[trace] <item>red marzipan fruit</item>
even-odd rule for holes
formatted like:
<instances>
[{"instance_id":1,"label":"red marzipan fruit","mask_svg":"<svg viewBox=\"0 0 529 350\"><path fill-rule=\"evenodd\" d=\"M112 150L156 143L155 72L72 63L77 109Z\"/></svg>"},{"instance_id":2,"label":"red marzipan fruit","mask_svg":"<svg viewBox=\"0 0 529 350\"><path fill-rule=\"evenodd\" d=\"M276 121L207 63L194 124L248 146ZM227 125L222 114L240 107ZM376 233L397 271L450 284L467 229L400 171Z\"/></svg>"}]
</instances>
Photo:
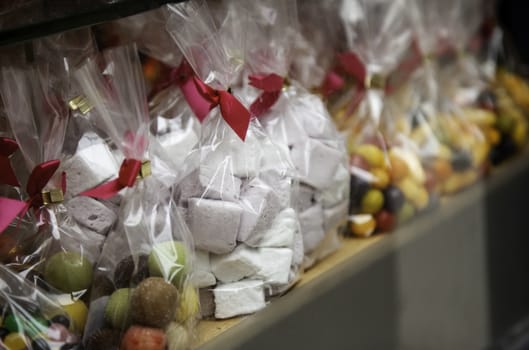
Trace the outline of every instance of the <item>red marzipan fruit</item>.
<instances>
[{"instance_id":1,"label":"red marzipan fruit","mask_svg":"<svg viewBox=\"0 0 529 350\"><path fill-rule=\"evenodd\" d=\"M377 223L377 228L379 231L386 232L390 231L394 228L396 223L396 219L394 215L389 212L385 210L383 210L378 213L375 218Z\"/></svg>"},{"instance_id":2,"label":"red marzipan fruit","mask_svg":"<svg viewBox=\"0 0 529 350\"><path fill-rule=\"evenodd\" d=\"M164 350L166 345L166 338L164 332L161 330L153 328L142 327L136 326L131 326L127 331L124 336L122 340L120 350Z\"/></svg>"}]
</instances>

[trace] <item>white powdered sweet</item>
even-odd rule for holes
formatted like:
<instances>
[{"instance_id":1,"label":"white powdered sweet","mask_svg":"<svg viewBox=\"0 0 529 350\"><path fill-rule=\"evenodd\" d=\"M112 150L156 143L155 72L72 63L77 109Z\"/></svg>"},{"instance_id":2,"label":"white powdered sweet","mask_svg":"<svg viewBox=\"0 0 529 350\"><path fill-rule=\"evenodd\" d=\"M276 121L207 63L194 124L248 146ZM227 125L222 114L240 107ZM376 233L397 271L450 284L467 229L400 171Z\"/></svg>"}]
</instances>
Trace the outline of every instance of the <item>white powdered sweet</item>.
<instances>
[{"instance_id":1,"label":"white powdered sweet","mask_svg":"<svg viewBox=\"0 0 529 350\"><path fill-rule=\"evenodd\" d=\"M105 236L117 220L117 216L114 211L102 203L92 198L84 196L78 196L66 202L66 206L70 213L77 222L80 225Z\"/></svg>"},{"instance_id":2,"label":"white powdered sweet","mask_svg":"<svg viewBox=\"0 0 529 350\"><path fill-rule=\"evenodd\" d=\"M243 244L241 244L234 249L231 253L223 255L211 255L211 262L212 272L219 281L226 283L238 281L251 276L258 272L260 269L260 257L256 250L250 248Z\"/></svg>"},{"instance_id":3,"label":"white powdered sweet","mask_svg":"<svg viewBox=\"0 0 529 350\"><path fill-rule=\"evenodd\" d=\"M188 201L188 212L187 214L189 226L194 238L195 246L200 249L217 254L224 254L230 252L235 248L237 235L241 217L242 209L238 204L220 200L190 198Z\"/></svg>"},{"instance_id":4,"label":"white powdered sweet","mask_svg":"<svg viewBox=\"0 0 529 350\"><path fill-rule=\"evenodd\" d=\"M215 303L215 317L221 319L229 318L239 315L249 314L258 311L266 306L263 281L247 280L237 282L219 285L213 291Z\"/></svg>"},{"instance_id":5,"label":"white powdered sweet","mask_svg":"<svg viewBox=\"0 0 529 350\"><path fill-rule=\"evenodd\" d=\"M61 170L66 173L67 187L65 198L70 198L84 191L92 188L118 175L118 166L108 146L102 142L97 142L83 148L79 147L77 152L73 156L62 163Z\"/></svg>"},{"instance_id":6,"label":"white powdered sweet","mask_svg":"<svg viewBox=\"0 0 529 350\"><path fill-rule=\"evenodd\" d=\"M325 233L323 226L323 210L320 204L316 204L299 215L301 229L303 236L303 242L305 253L309 253L316 248L316 247L324 237Z\"/></svg>"}]
</instances>

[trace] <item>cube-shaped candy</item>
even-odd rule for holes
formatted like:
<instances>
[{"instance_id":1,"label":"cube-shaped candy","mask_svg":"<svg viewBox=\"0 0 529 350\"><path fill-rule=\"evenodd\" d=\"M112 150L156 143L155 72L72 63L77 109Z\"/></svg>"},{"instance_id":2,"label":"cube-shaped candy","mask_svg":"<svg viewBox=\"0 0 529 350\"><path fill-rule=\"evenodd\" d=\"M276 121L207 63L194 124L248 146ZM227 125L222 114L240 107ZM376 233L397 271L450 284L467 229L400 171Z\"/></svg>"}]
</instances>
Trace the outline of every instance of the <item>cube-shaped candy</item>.
<instances>
[{"instance_id":1,"label":"cube-shaped candy","mask_svg":"<svg viewBox=\"0 0 529 350\"><path fill-rule=\"evenodd\" d=\"M281 210L280 200L275 191L264 182L256 178L245 185L239 202L243 210L238 235L238 241L245 242L249 241L254 242L259 241L262 236L269 227L274 219Z\"/></svg>"},{"instance_id":2,"label":"cube-shaped candy","mask_svg":"<svg viewBox=\"0 0 529 350\"><path fill-rule=\"evenodd\" d=\"M288 208L283 210L275 217L270 226L261 236L259 240L255 242L251 240L246 243L255 247L292 247L295 234L300 231L300 224L295 210L291 208Z\"/></svg>"},{"instance_id":3,"label":"cube-shaped candy","mask_svg":"<svg viewBox=\"0 0 529 350\"><path fill-rule=\"evenodd\" d=\"M293 251L288 248L259 248L257 251L259 259L258 260L258 264L259 270L252 278L261 279L268 285L279 285L288 283L289 279L289 274L293 255Z\"/></svg>"},{"instance_id":4,"label":"cube-shaped candy","mask_svg":"<svg viewBox=\"0 0 529 350\"><path fill-rule=\"evenodd\" d=\"M226 283L235 282L253 275L259 271L260 267L260 257L256 250L248 247L242 243L231 252L223 255L211 255L211 262L212 272L219 281Z\"/></svg>"},{"instance_id":5,"label":"cube-shaped candy","mask_svg":"<svg viewBox=\"0 0 529 350\"><path fill-rule=\"evenodd\" d=\"M220 285L213 289L215 305L215 317L221 319L229 318L235 316L253 313L260 310L266 306L263 282L254 280L243 280L238 282L225 284Z\"/></svg>"},{"instance_id":6,"label":"cube-shaped candy","mask_svg":"<svg viewBox=\"0 0 529 350\"><path fill-rule=\"evenodd\" d=\"M299 172L301 176L301 181L318 189L324 189L329 186L330 181L333 177L339 164L343 161L343 154L337 150L327 145L323 141L309 138L307 142L293 144L291 151L292 160L296 168Z\"/></svg>"},{"instance_id":7,"label":"cube-shaped candy","mask_svg":"<svg viewBox=\"0 0 529 350\"><path fill-rule=\"evenodd\" d=\"M217 254L224 254L230 252L235 248L236 240L242 212L242 208L238 204L221 200L217 200L194 198L190 198L188 202L188 212L187 217L190 229L193 235L195 246L200 249Z\"/></svg>"},{"instance_id":8,"label":"cube-shaped candy","mask_svg":"<svg viewBox=\"0 0 529 350\"><path fill-rule=\"evenodd\" d=\"M301 230L303 237L303 242L305 253L309 253L316 248L323 238L325 234L323 223L323 210L320 204L317 204L312 207L301 213L299 216L301 226Z\"/></svg>"},{"instance_id":9,"label":"cube-shaped candy","mask_svg":"<svg viewBox=\"0 0 529 350\"><path fill-rule=\"evenodd\" d=\"M106 144L98 142L78 150L73 156L62 163L61 170L66 173L67 187L65 198L70 198L84 191L92 188L118 175L118 166L111 152Z\"/></svg>"},{"instance_id":10,"label":"cube-shaped candy","mask_svg":"<svg viewBox=\"0 0 529 350\"><path fill-rule=\"evenodd\" d=\"M98 233L103 235L107 234L117 220L117 216L115 212L104 204L92 198L83 196L78 196L66 202L66 206L70 213L77 222L80 225Z\"/></svg>"}]
</instances>

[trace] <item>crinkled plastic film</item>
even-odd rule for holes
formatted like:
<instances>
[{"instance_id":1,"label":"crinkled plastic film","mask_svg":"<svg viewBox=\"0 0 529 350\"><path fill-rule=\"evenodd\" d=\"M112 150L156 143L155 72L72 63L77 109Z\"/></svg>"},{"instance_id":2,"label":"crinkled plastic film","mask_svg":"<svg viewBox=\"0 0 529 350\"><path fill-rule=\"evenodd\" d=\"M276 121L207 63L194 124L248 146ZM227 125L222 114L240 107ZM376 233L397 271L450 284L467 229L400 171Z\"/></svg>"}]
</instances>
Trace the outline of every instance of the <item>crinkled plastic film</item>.
<instances>
[{"instance_id":1,"label":"crinkled plastic film","mask_svg":"<svg viewBox=\"0 0 529 350\"><path fill-rule=\"evenodd\" d=\"M296 202L296 210L300 220L305 252L305 267L311 266L318 260L331 253L339 247L338 229L347 216L349 183L349 175L347 169L347 156L344 141L337 131L323 103L319 97L308 92L296 82L291 81L277 87L278 98L276 102L258 116L270 138L286 151L295 167L297 180L300 184L300 190ZM295 38L294 34L298 32L296 7L280 1L266 1L255 7L236 1L230 1L231 11L247 11L248 22L245 29L247 39L246 70L251 80L261 76L272 75L286 77L293 58L292 42ZM260 102L262 90L254 87L250 84L243 87L242 92L249 104Z\"/></svg>"},{"instance_id":2,"label":"crinkled plastic film","mask_svg":"<svg viewBox=\"0 0 529 350\"><path fill-rule=\"evenodd\" d=\"M104 242L102 253L95 270L95 286L92 290L89 317L83 340L87 349L97 349L114 343L125 347L132 342L162 342L172 348L187 348L193 335L192 331L199 309L198 295L191 283L194 250L191 236L174 198L174 186L177 176L173 169L151 151L149 145L149 120L141 67L135 46L112 48L104 52L105 66L102 73L94 61L89 61L76 72L76 77L84 92L97 110L100 121L106 127L114 144L118 145L125 159L120 171L121 178L126 161L141 161L143 165L134 184L118 193L120 205L117 223ZM105 340L112 343L100 343Z\"/></svg>"},{"instance_id":3,"label":"crinkled plastic film","mask_svg":"<svg viewBox=\"0 0 529 350\"><path fill-rule=\"evenodd\" d=\"M285 292L297 281L303 259L303 240L300 233L299 221L294 208L294 200L297 190L295 171L286 149L274 143L264 130L256 118L251 118L244 142L226 122L218 107L214 108L203 121L199 147L195 148L185 161L186 176L179 185L178 192L179 200L186 209L187 218L197 249L196 284L200 289L200 294L203 317L227 318L255 312L263 308L271 297ZM238 80L244 55L235 33L243 35L244 17L234 21L234 12L227 10L223 15L216 13L220 26L216 27L209 11L202 1L191 1L184 4L170 6L171 15L167 27L200 77L215 87L227 87ZM237 88L231 92L238 97Z\"/></svg>"},{"instance_id":4,"label":"crinkled plastic film","mask_svg":"<svg viewBox=\"0 0 529 350\"><path fill-rule=\"evenodd\" d=\"M51 293L56 294L65 310L72 308L79 310L76 321L70 323L69 329L79 337L83 331L86 306L84 302L92 283L92 267L99 255L101 239L97 239L92 233L79 227L64 202L64 185L68 186L61 171L58 170L62 155L63 142L69 113L63 97L66 93L61 84L51 85L52 76L48 70L31 67L24 70L12 67L7 67L2 70L2 96L13 134L17 141L26 167L17 167L17 175L24 190L24 208L22 212L27 211L22 220L16 218L2 236L3 240L11 238L12 248L3 261L7 266L36 285L45 285Z\"/></svg>"},{"instance_id":5,"label":"crinkled plastic film","mask_svg":"<svg viewBox=\"0 0 529 350\"><path fill-rule=\"evenodd\" d=\"M7 349L20 348L28 349L57 348L64 346L75 346L79 341L79 335L72 332L70 325L75 322L63 308L57 295L51 293L30 282L20 275L18 275L3 265L0 265L0 314L2 321L2 329L7 331L0 341L0 346Z\"/></svg>"},{"instance_id":6,"label":"crinkled plastic film","mask_svg":"<svg viewBox=\"0 0 529 350\"><path fill-rule=\"evenodd\" d=\"M409 131L412 117L406 112L412 98L403 87L414 71L423 62L414 50L413 34L407 1L366 1L344 0L339 10L345 33L348 52L338 55L338 61L348 80L352 78L353 85L345 90L332 106L338 126L348 136L348 149L350 153L349 170L351 174L349 218L349 233L363 238L374 233L391 231L399 224L409 219L417 213L435 205L436 192L430 185L429 175L426 171L420 157L420 149L412 140ZM432 134L424 136L431 142L436 142Z\"/></svg>"},{"instance_id":7,"label":"crinkled plastic film","mask_svg":"<svg viewBox=\"0 0 529 350\"><path fill-rule=\"evenodd\" d=\"M345 42L340 22L339 13L336 9L340 6L341 0L324 1L314 0L298 1L298 10L300 21L300 29L292 43L294 52L290 74L291 78L297 81L307 89L311 90L319 88L323 84L327 73L332 67L334 63L335 52L339 51Z\"/></svg>"},{"instance_id":8,"label":"crinkled plastic film","mask_svg":"<svg viewBox=\"0 0 529 350\"><path fill-rule=\"evenodd\" d=\"M452 57L457 57L458 45L450 39L451 33L445 28L462 8L433 2L410 2L413 15L416 38L425 60L425 64L418 72L411 85L412 89L423 92L417 99L416 116L420 117L421 123L417 123L412 132L414 141L423 149L424 140L422 135L426 130L436 135L439 145L434 148L436 152L428 156L427 166L436 176L437 188L444 194L452 194L475 183L481 176L487 172L490 145L483 132L469 115L465 116L464 111L452 101L455 80L451 74L445 73L453 70L454 65ZM494 116L484 112L485 119ZM429 18L438 18L429 24ZM441 18L446 19L446 24Z\"/></svg>"},{"instance_id":9,"label":"crinkled plastic film","mask_svg":"<svg viewBox=\"0 0 529 350\"><path fill-rule=\"evenodd\" d=\"M493 81L495 65L489 62L490 67L483 67L479 65L478 48L471 47L480 41L495 40L499 41L495 38L477 37L479 26L483 20L482 3L477 1L458 2L459 11L453 12L444 31L450 39L450 44L456 47L458 54L452 64L440 65L440 75L444 90L449 94L456 105L460 107L462 117L477 125L481 130L490 149L488 158L493 165L497 165L510 157L523 148L526 142L528 126L521 109L511 97L506 89ZM490 68L489 72L483 71Z\"/></svg>"}]
</instances>

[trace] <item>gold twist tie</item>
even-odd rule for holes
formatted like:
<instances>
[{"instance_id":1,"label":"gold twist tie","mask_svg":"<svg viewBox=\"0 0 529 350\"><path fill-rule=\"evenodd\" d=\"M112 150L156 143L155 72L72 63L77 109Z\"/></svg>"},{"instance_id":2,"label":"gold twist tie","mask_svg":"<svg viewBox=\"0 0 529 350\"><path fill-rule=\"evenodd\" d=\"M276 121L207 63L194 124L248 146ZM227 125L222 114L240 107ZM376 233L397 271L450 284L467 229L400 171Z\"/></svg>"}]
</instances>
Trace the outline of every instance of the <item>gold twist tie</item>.
<instances>
[{"instance_id":1,"label":"gold twist tie","mask_svg":"<svg viewBox=\"0 0 529 350\"><path fill-rule=\"evenodd\" d=\"M364 85L366 89L372 89L370 88L377 89L384 89L386 85L386 77L381 74L375 73L371 75L367 75L364 82Z\"/></svg>"},{"instance_id":2,"label":"gold twist tie","mask_svg":"<svg viewBox=\"0 0 529 350\"><path fill-rule=\"evenodd\" d=\"M45 205L54 204L60 203L64 201L64 195L62 190L60 189L51 189L53 190L46 191L42 191L41 195L42 195L43 204Z\"/></svg>"},{"instance_id":3,"label":"gold twist tie","mask_svg":"<svg viewBox=\"0 0 529 350\"><path fill-rule=\"evenodd\" d=\"M152 169L151 162L148 160L144 160L146 161L143 161L138 175L137 179L142 179L152 174Z\"/></svg>"},{"instance_id":4,"label":"gold twist tie","mask_svg":"<svg viewBox=\"0 0 529 350\"><path fill-rule=\"evenodd\" d=\"M70 108L75 111L78 110L84 115L91 111L93 107L91 103L83 96L77 96L69 101L68 103Z\"/></svg>"}]
</instances>

